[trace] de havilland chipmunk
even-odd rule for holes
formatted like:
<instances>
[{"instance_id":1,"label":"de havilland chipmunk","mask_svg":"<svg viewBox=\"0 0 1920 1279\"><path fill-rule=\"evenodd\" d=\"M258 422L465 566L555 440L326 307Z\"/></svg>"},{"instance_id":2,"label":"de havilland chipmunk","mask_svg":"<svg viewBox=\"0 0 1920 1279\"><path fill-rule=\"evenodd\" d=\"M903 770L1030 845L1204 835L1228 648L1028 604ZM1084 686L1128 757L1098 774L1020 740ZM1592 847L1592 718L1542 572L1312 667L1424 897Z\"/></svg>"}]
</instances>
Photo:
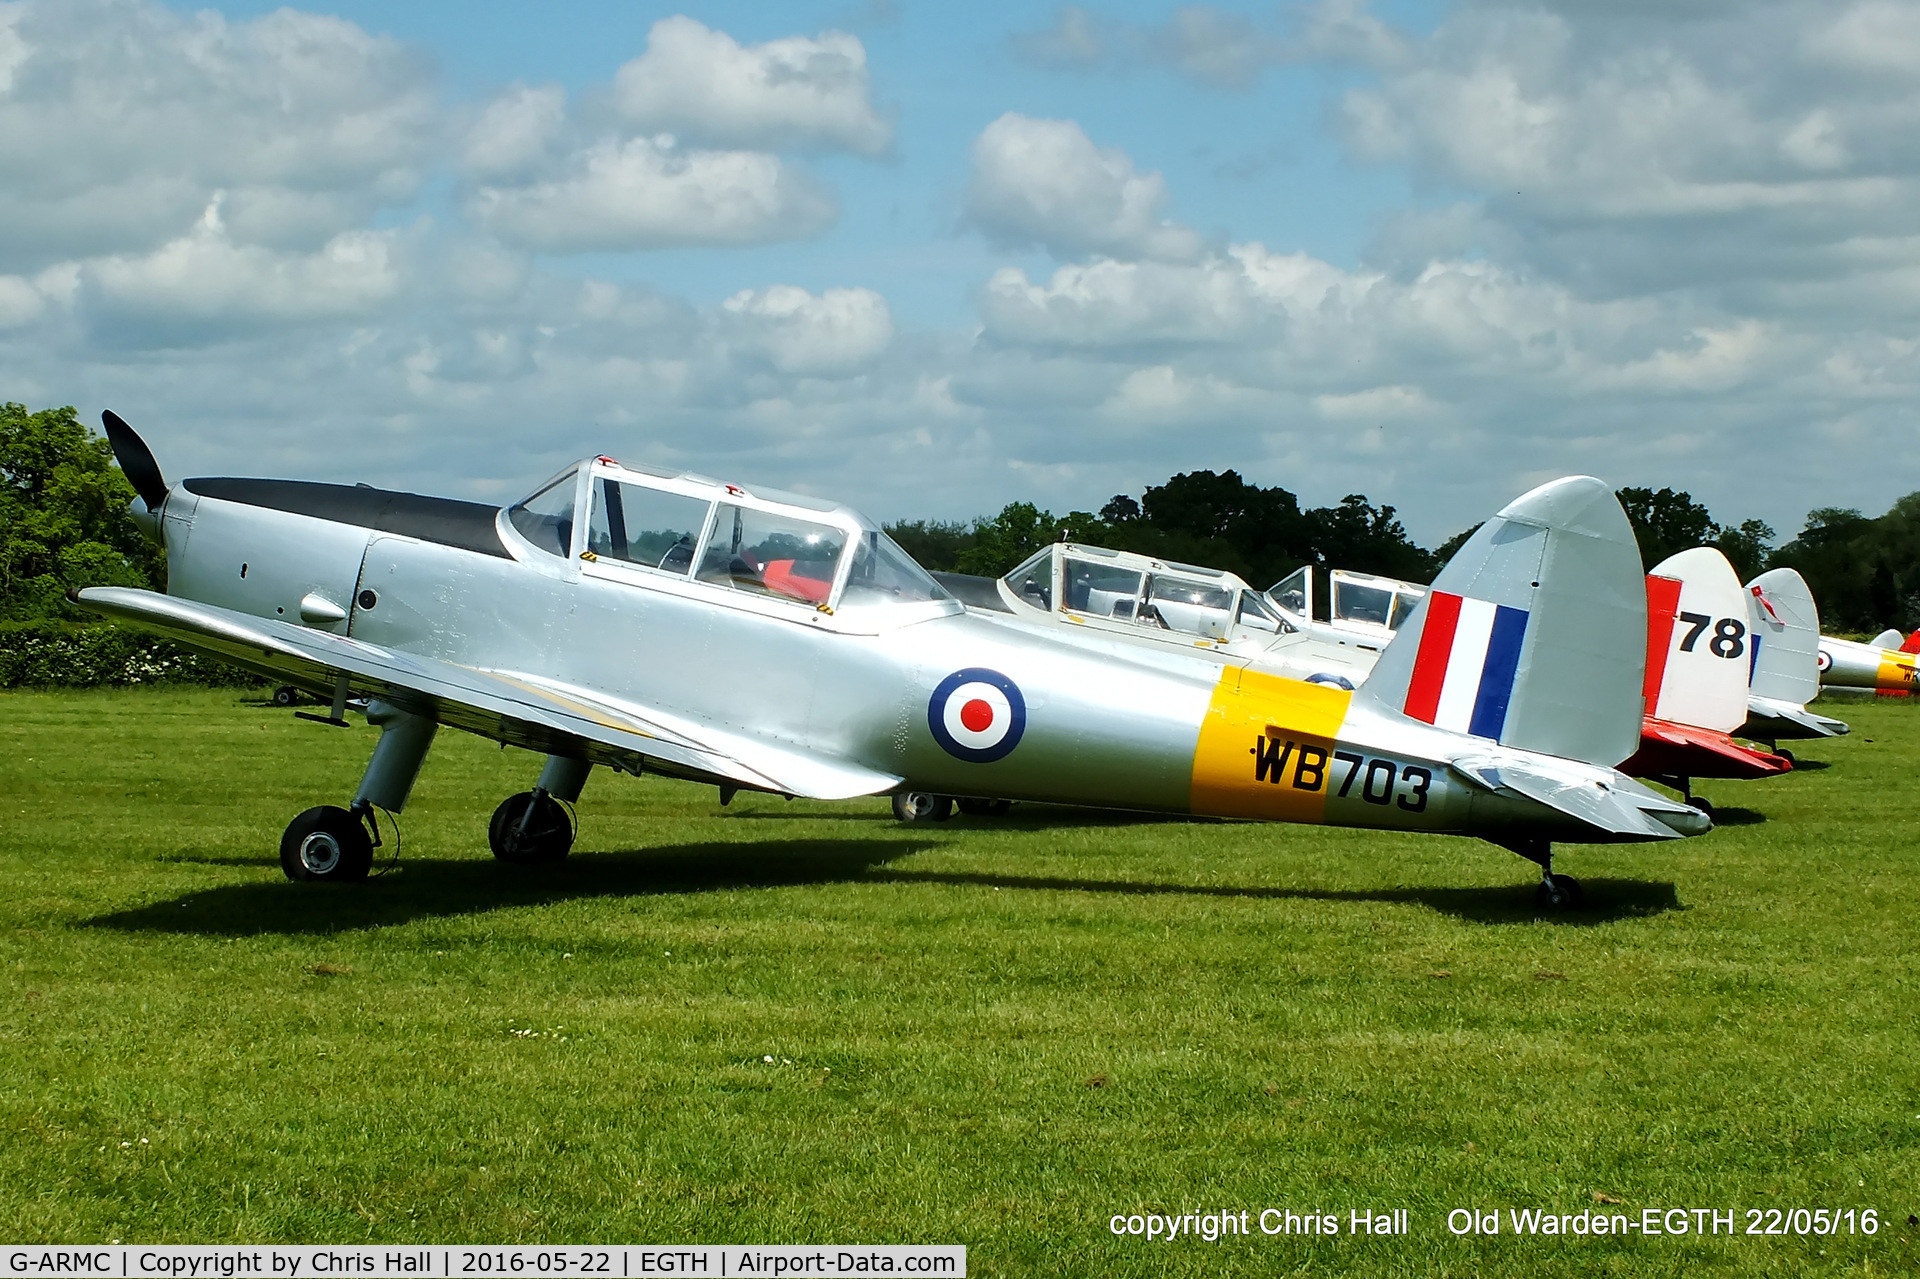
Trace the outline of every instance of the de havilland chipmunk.
<instances>
[{"instance_id":1,"label":"de havilland chipmunk","mask_svg":"<svg viewBox=\"0 0 1920 1279\"><path fill-rule=\"evenodd\" d=\"M1423 585L1339 570L1326 573L1325 609L1316 609L1316 569L1306 565L1261 594L1232 573L1094 546L1061 542L1044 548L999 580L942 575L942 580L977 610L1016 625L1046 627L1071 642L1119 639L1150 648L1209 650L1265 672L1354 690L1367 680L1382 652L1428 591ZM1774 699L1750 708L1749 679L1756 673L1761 644L1749 640L1749 596L1720 550L1702 546L1667 558L1647 576L1648 616L1642 732L1637 748L1617 766L1630 776L1650 778L1690 794L1693 778L1756 778L1787 772L1792 758L1744 746L1730 734L1763 713L1762 730L1790 737L1810 723L1839 724ZM1768 652L1768 675L1783 667L1814 669L1805 636L1795 629L1781 652ZM918 794L896 798L895 811L905 821L945 815L947 797ZM1775 689L1782 699L1799 687Z\"/></svg>"},{"instance_id":2,"label":"de havilland chipmunk","mask_svg":"<svg viewBox=\"0 0 1920 1279\"><path fill-rule=\"evenodd\" d=\"M293 818L280 843L283 870L297 881L360 880L371 868L375 808L399 814L441 724L543 754L539 781L495 811L489 843L505 861L564 858L574 836L567 812L594 766L784 795L833 800L901 791L1479 836L1540 864L1542 905L1573 904L1579 887L1552 870L1552 844L1659 840L1707 832L1710 818L1615 771L1639 737L1647 613L1635 539L1604 483L1576 476L1537 487L1487 522L1432 585L1359 691L1281 678L1202 652L1097 651L972 615L867 519L842 505L593 458L577 463L506 509L363 487L268 479L192 478L170 486L139 436L109 412L108 438L139 495L136 513L168 549L168 593L100 586L76 592L77 603L326 699L336 724L355 706L382 732L350 804L314 807Z\"/></svg>"}]
</instances>

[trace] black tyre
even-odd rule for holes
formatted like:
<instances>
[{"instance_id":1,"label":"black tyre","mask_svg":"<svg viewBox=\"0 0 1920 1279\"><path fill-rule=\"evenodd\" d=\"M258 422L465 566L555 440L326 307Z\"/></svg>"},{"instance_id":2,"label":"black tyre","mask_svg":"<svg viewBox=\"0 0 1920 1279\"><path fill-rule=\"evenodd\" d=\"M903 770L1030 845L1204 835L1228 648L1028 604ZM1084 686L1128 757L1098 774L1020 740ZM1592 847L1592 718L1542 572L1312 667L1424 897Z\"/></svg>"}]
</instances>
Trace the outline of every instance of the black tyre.
<instances>
[{"instance_id":1,"label":"black tyre","mask_svg":"<svg viewBox=\"0 0 1920 1279\"><path fill-rule=\"evenodd\" d=\"M1776 754L1787 762L1790 768L1797 765L1797 759L1790 750L1782 748L1775 751Z\"/></svg>"},{"instance_id":2,"label":"black tyre","mask_svg":"<svg viewBox=\"0 0 1920 1279\"><path fill-rule=\"evenodd\" d=\"M494 855L502 861L517 864L556 863L566 859L575 833L566 808L549 794L530 791L509 796L495 811L489 824L489 842Z\"/></svg>"},{"instance_id":3,"label":"black tyre","mask_svg":"<svg viewBox=\"0 0 1920 1279\"><path fill-rule=\"evenodd\" d=\"M1536 889L1536 908L1545 911L1563 911L1580 909L1584 904L1584 894L1578 882L1569 876L1550 874L1543 879Z\"/></svg>"},{"instance_id":4,"label":"black tyre","mask_svg":"<svg viewBox=\"0 0 1920 1279\"><path fill-rule=\"evenodd\" d=\"M1686 803L1707 816L1711 817L1714 812L1714 807L1711 801L1703 797L1695 797L1687 798Z\"/></svg>"},{"instance_id":5,"label":"black tyre","mask_svg":"<svg viewBox=\"0 0 1920 1279\"><path fill-rule=\"evenodd\" d=\"M321 806L304 811L288 825L281 841L280 858L284 874L291 880L306 882L341 883L365 881L372 864L372 839L358 815L336 806Z\"/></svg>"},{"instance_id":6,"label":"black tyre","mask_svg":"<svg viewBox=\"0 0 1920 1279\"><path fill-rule=\"evenodd\" d=\"M953 810L953 800L949 797L923 792L903 792L892 797L892 809L897 820L906 823L940 822L949 819Z\"/></svg>"},{"instance_id":7,"label":"black tyre","mask_svg":"<svg viewBox=\"0 0 1920 1279\"><path fill-rule=\"evenodd\" d=\"M974 817L997 817L1009 812L1013 802L1004 800L960 799L956 801L957 810L963 815Z\"/></svg>"},{"instance_id":8,"label":"black tyre","mask_svg":"<svg viewBox=\"0 0 1920 1279\"><path fill-rule=\"evenodd\" d=\"M284 708L296 705L299 700L299 692L294 686L282 686L275 689L271 696L271 701L274 706Z\"/></svg>"}]
</instances>

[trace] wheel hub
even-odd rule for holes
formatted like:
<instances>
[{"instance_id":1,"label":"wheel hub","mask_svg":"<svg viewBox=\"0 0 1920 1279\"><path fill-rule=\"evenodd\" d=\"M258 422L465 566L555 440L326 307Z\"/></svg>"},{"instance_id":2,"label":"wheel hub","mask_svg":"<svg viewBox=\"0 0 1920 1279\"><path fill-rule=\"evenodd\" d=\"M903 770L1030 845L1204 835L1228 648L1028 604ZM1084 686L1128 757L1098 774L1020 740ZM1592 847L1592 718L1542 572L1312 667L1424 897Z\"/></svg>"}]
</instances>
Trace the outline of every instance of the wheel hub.
<instances>
[{"instance_id":1,"label":"wheel hub","mask_svg":"<svg viewBox=\"0 0 1920 1279\"><path fill-rule=\"evenodd\" d=\"M342 854L341 846L334 836L326 832L314 832L306 837L300 848L301 861L311 874L324 875L330 872L339 864Z\"/></svg>"}]
</instances>

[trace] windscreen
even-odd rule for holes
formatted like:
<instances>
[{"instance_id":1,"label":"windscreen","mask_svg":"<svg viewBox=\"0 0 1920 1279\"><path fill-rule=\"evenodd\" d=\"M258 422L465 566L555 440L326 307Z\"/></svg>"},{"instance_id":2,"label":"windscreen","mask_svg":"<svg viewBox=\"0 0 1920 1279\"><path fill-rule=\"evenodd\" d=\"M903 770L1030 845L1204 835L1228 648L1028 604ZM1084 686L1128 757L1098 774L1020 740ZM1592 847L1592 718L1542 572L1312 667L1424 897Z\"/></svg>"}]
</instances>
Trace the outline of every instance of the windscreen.
<instances>
[{"instance_id":1,"label":"windscreen","mask_svg":"<svg viewBox=\"0 0 1920 1279\"><path fill-rule=\"evenodd\" d=\"M1268 589L1267 595L1278 607L1303 618L1311 617L1311 566L1304 566Z\"/></svg>"},{"instance_id":2,"label":"windscreen","mask_svg":"<svg viewBox=\"0 0 1920 1279\"><path fill-rule=\"evenodd\" d=\"M1016 598L1042 609L1052 610L1053 550L1047 547L1011 572L1003 579Z\"/></svg>"},{"instance_id":3,"label":"windscreen","mask_svg":"<svg viewBox=\"0 0 1920 1279\"><path fill-rule=\"evenodd\" d=\"M543 551L563 557L570 556L575 504L576 468L545 486L533 495L509 508L508 517L511 524L534 545Z\"/></svg>"},{"instance_id":4,"label":"windscreen","mask_svg":"<svg viewBox=\"0 0 1920 1279\"><path fill-rule=\"evenodd\" d=\"M729 585L740 590L817 605L825 603L831 592L835 570L847 537L840 528L723 503L717 509L713 530L697 573L699 580Z\"/></svg>"},{"instance_id":5,"label":"windscreen","mask_svg":"<svg viewBox=\"0 0 1920 1279\"><path fill-rule=\"evenodd\" d=\"M928 573L888 536L876 530L868 530L857 542L848 582L842 598L842 608L886 604L919 603L952 598Z\"/></svg>"},{"instance_id":6,"label":"windscreen","mask_svg":"<svg viewBox=\"0 0 1920 1279\"><path fill-rule=\"evenodd\" d=\"M1273 634L1285 633L1293 630L1281 618L1263 603L1260 596L1249 590L1241 593L1236 618L1238 624L1247 628Z\"/></svg>"}]
</instances>

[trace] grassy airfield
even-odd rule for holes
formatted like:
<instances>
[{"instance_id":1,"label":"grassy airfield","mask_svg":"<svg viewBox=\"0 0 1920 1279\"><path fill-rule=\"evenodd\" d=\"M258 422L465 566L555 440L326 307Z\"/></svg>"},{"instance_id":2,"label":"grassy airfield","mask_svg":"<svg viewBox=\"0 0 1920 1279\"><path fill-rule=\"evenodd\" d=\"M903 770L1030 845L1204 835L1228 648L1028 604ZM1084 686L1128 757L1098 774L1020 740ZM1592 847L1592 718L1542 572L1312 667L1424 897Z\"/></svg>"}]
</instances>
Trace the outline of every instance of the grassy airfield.
<instances>
[{"instance_id":1,"label":"grassy airfield","mask_svg":"<svg viewBox=\"0 0 1920 1279\"><path fill-rule=\"evenodd\" d=\"M531 783L538 761L453 732L441 735L405 818L399 868L357 889L287 884L274 856L281 827L301 807L350 798L374 735L306 724L231 691L0 694L0 1238L8 1241L965 1242L974 1274L1900 1274L1920 1265L1920 906L1920 710L1905 704L1845 704L1855 735L1799 751L1813 765L1770 783L1706 783L1723 825L1694 842L1565 850L1558 867L1584 880L1590 909L1569 919L1535 919L1530 865L1479 842L1278 826L1148 821L1044 809L920 830L896 826L881 800L830 806L744 795L724 810L710 787L598 776L588 785L575 855L563 868L500 867L486 852L485 821L500 798ZM1455 1207L1625 1213L1656 1207L1878 1209L1878 1237L1453 1238L1442 1223ZM1115 1239L1112 1214L1268 1208L1339 1213L1338 1238ZM1346 1235L1349 1211L1411 1209L1412 1233L1380 1241Z\"/></svg>"}]
</instances>

